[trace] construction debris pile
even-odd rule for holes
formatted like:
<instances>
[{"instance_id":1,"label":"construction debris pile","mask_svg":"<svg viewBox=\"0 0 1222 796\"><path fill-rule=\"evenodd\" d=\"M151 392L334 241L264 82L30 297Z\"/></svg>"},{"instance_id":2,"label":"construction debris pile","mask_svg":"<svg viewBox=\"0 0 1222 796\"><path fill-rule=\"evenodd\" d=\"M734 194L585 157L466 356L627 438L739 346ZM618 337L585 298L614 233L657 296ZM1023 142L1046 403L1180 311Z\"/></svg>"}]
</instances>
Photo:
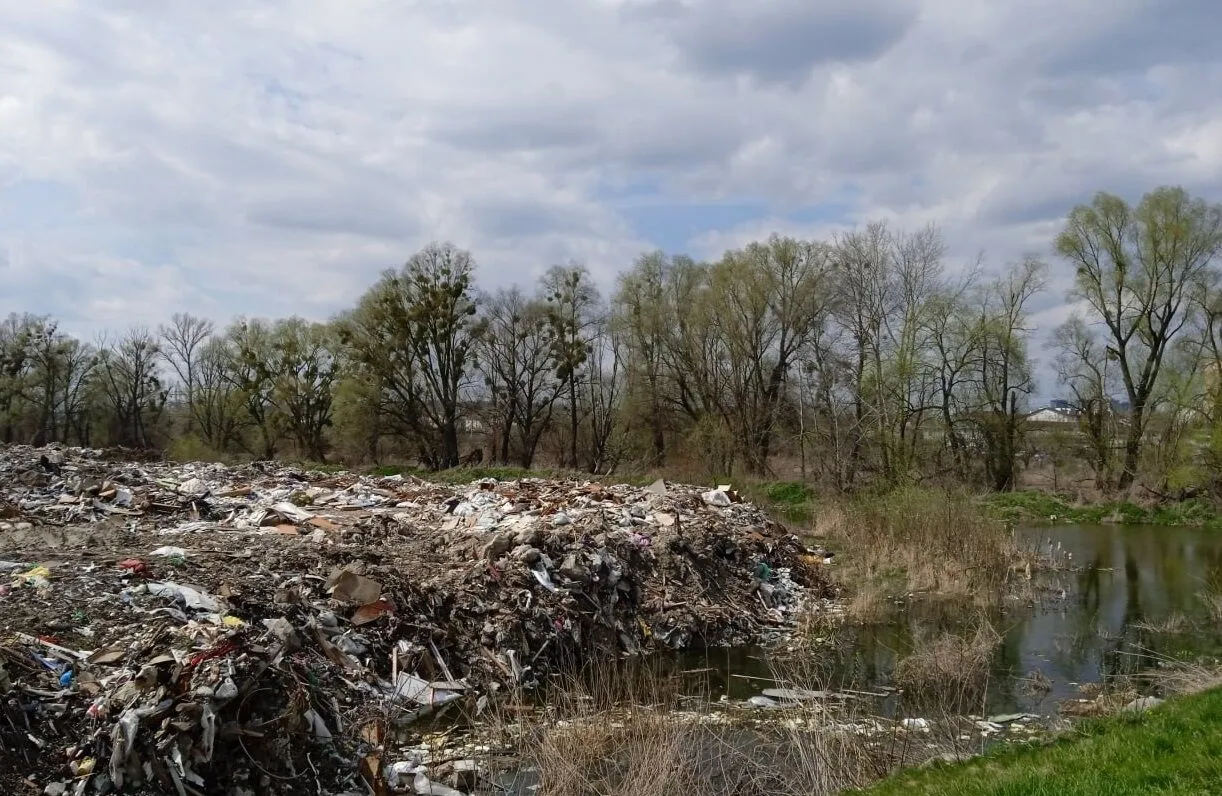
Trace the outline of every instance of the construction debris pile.
<instances>
[{"instance_id":1,"label":"construction debris pile","mask_svg":"<svg viewBox=\"0 0 1222 796\"><path fill-rule=\"evenodd\" d=\"M501 695L548 684L546 676L595 658L690 646L757 643L785 633L798 609L835 595L822 567L823 557L725 487L710 491L658 482L647 488L537 479L444 486L405 476L377 477L302 471L266 463L239 466L110 461L96 451L0 448L0 789L6 793L393 793L457 793L478 791L478 772L464 768L460 790L428 778L438 773L397 763L393 752L419 719L444 707L475 716Z\"/></svg>"}]
</instances>

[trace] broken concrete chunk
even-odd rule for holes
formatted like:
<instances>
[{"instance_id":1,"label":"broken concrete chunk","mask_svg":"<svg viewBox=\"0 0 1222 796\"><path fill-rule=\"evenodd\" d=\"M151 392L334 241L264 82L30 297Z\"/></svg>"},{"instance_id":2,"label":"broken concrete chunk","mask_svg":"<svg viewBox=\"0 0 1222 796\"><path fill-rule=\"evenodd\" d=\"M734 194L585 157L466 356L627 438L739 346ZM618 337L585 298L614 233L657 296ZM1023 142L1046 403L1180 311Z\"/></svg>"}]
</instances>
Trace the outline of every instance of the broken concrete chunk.
<instances>
[{"instance_id":1,"label":"broken concrete chunk","mask_svg":"<svg viewBox=\"0 0 1222 796\"><path fill-rule=\"evenodd\" d=\"M484 547L483 552L483 557L489 560L495 560L508 552L514 545L513 537L508 534L498 534L491 539Z\"/></svg>"},{"instance_id":2,"label":"broken concrete chunk","mask_svg":"<svg viewBox=\"0 0 1222 796\"><path fill-rule=\"evenodd\" d=\"M300 648L301 641L293 625L287 620L282 617L263 619L262 624L282 643L287 651L294 651Z\"/></svg>"},{"instance_id":3,"label":"broken concrete chunk","mask_svg":"<svg viewBox=\"0 0 1222 796\"><path fill-rule=\"evenodd\" d=\"M207 484L199 478L190 478L179 484L177 491L181 494L188 497L202 497L207 495L210 490Z\"/></svg>"},{"instance_id":4,"label":"broken concrete chunk","mask_svg":"<svg viewBox=\"0 0 1222 796\"><path fill-rule=\"evenodd\" d=\"M1150 710L1163 704L1164 700L1156 697L1147 696L1135 699L1125 705L1123 710L1127 712L1144 712Z\"/></svg>"}]
</instances>

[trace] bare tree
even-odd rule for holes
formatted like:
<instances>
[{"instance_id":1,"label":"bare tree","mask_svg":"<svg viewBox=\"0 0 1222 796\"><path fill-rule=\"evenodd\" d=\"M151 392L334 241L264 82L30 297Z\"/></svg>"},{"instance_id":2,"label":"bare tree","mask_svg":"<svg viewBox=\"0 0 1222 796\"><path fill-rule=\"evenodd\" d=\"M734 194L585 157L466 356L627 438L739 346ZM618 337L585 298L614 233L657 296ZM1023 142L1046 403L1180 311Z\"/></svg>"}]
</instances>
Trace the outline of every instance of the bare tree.
<instances>
[{"instance_id":1,"label":"bare tree","mask_svg":"<svg viewBox=\"0 0 1222 796\"><path fill-rule=\"evenodd\" d=\"M985 464L992 488L998 491L1014 490L1016 464L1023 417L1023 399L1035 388L1026 343L1030 331L1026 326L1028 301L1044 287L1046 267L1040 260L1028 259L985 288L981 299L979 340L981 345L978 382L986 413L981 421L985 445Z\"/></svg>"},{"instance_id":2,"label":"bare tree","mask_svg":"<svg viewBox=\"0 0 1222 796\"><path fill-rule=\"evenodd\" d=\"M577 451L581 404L578 393L585 374L591 347L591 330L595 323L599 304L601 299L584 266L576 263L565 266L554 266L544 275L541 287L546 302L547 316L551 325L551 354L557 377L563 382L569 418L567 466L578 467L578 455Z\"/></svg>"},{"instance_id":3,"label":"bare tree","mask_svg":"<svg viewBox=\"0 0 1222 796\"><path fill-rule=\"evenodd\" d=\"M89 445L91 429L89 400L98 362L98 353L91 345L69 337L63 343L60 353L63 370L59 385L60 393L58 403L63 420L62 439L66 442L74 441L81 445Z\"/></svg>"},{"instance_id":4,"label":"bare tree","mask_svg":"<svg viewBox=\"0 0 1222 796\"><path fill-rule=\"evenodd\" d=\"M1087 441L1089 452L1087 458L1094 473L1097 488L1105 492L1111 490L1113 473L1112 439L1113 415L1111 395L1119 387L1115 364L1101 339L1084 321L1080 315L1075 314L1054 331L1053 344L1057 352L1054 362L1059 381L1071 391L1079 420L1079 425Z\"/></svg>"},{"instance_id":5,"label":"bare tree","mask_svg":"<svg viewBox=\"0 0 1222 796\"><path fill-rule=\"evenodd\" d=\"M587 469L591 472L608 472L618 464L622 453L621 446L614 443L625 385L625 366L621 357L622 343L618 338L619 332L608 316L604 316L597 321L590 351L589 369L590 377L588 395L590 404L586 415L589 427L589 442L587 450Z\"/></svg>"},{"instance_id":6,"label":"bare tree","mask_svg":"<svg viewBox=\"0 0 1222 796\"><path fill-rule=\"evenodd\" d=\"M195 385L191 411L194 424L204 443L213 451L225 452L238 442L242 425L243 397L237 388L238 380L234 372L239 368L235 360L235 352L228 339L214 336L201 346L194 357L193 366Z\"/></svg>"},{"instance_id":7,"label":"bare tree","mask_svg":"<svg viewBox=\"0 0 1222 796\"><path fill-rule=\"evenodd\" d=\"M112 430L118 443L140 448L152 447L151 427L161 415L169 392L164 388L158 367L162 357L158 341L146 328L136 326L113 344L107 344L104 336L98 346L98 376L104 396L111 414Z\"/></svg>"},{"instance_id":8,"label":"bare tree","mask_svg":"<svg viewBox=\"0 0 1222 796\"><path fill-rule=\"evenodd\" d=\"M201 347L214 335L215 327L212 321L185 313L174 313L170 325L162 324L159 328L164 357L177 375L184 392L186 406L187 434L193 433L195 420L195 395L199 379L198 370Z\"/></svg>"},{"instance_id":9,"label":"bare tree","mask_svg":"<svg viewBox=\"0 0 1222 796\"><path fill-rule=\"evenodd\" d=\"M554 406L568 382L556 364L555 330L547 304L542 300L531 301L524 298L519 289L501 290L485 306L479 336L479 359L493 407L502 462L508 462L516 438L516 452L519 465L529 468L533 463L540 440L550 426Z\"/></svg>"},{"instance_id":10,"label":"bare tree","mask_svg":"<svg viewBox=\"0 0 1222 796\"><path fill-rule=\"evenodd\" d=\"M981 350L981 330L966 295L972 283L966 279L960 286L944 291L931 299L931 307L926 319L929 341L934 357L936 372L936 388L947 447L950 452L953 470L962 479L969 478L968 450L960 426L966 421L973 407L969 402L972 375L976 369Z\"/></svg>"}]
</instances>

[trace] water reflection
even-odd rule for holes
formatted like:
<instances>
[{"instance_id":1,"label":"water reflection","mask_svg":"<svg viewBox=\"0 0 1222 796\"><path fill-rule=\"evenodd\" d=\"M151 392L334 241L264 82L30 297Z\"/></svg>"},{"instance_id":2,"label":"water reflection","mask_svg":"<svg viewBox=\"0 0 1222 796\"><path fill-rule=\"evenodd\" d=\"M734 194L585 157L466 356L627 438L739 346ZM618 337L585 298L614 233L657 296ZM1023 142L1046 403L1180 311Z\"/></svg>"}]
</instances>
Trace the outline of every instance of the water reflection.
<instances>
[{"instance_id":1,"label":"water reflection","mask_svg":"<svg viewBox=\"0 0 1222 796\"><path fill-rule=\"evenodd\" d=\"M1071 574L1065 599L1046 601L1037 607L1012 605L991 617L1003 638L992 665L993 677L986 708L989 713L1048 712L1058 699L1078 695L1078 685L1148 670L1160 658L1212 654L1222 651L1222 632L1200 595L1209 591L1222 593L1222 534L1189 528L1097 526L1071 526L1019 531L1029 545L1059 541L1079 569ZM915 645L944 631L969 632L961 607L921 601L887 624L850 629L827 661L825 675L833 684L861 688L888 684L896 660L911 651ZM684 657L683 666L713 669L703 674L712 693L743 699L769 686L770 669L761 649L716 650ZM1034 693L1024 686L1024 678L1035 671L1048 680L1052 689Z\"/></svg>"}]
</instances>

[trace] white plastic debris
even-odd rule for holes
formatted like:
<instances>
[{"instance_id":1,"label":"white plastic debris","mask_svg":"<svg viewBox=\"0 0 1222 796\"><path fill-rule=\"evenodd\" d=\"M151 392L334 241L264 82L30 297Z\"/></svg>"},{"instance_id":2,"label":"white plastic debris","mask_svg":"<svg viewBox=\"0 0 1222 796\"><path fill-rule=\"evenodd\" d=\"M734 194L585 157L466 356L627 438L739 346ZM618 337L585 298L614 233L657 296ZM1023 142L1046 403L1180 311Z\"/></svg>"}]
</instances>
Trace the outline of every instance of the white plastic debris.
<instances>
[{"instance_id":1,"label":"white plastic debris","mask_svg":"<svg viewBox=\"0 0 1222 796\"><path fill-rule=\"evenodd\" d=\"M150 593L182 601L189 610L212 613L219 613L222 609L222 604L212 596L204 592L191 587L171 582L150 582L147 587Z\"/></svg>"},{"instance_id":2,"label":"white plastic debris","mask_svg":"<svg viewBox=\"0 0 1222 796\"><path fill-rule=\"evenodd\" d=\"M435 688L432 683L416 676L407 673L400 672L392 697L396 699L410 701L426 706L438 706L459 698L460 694L454 691Z\"/></svg>"}]
</instances>

